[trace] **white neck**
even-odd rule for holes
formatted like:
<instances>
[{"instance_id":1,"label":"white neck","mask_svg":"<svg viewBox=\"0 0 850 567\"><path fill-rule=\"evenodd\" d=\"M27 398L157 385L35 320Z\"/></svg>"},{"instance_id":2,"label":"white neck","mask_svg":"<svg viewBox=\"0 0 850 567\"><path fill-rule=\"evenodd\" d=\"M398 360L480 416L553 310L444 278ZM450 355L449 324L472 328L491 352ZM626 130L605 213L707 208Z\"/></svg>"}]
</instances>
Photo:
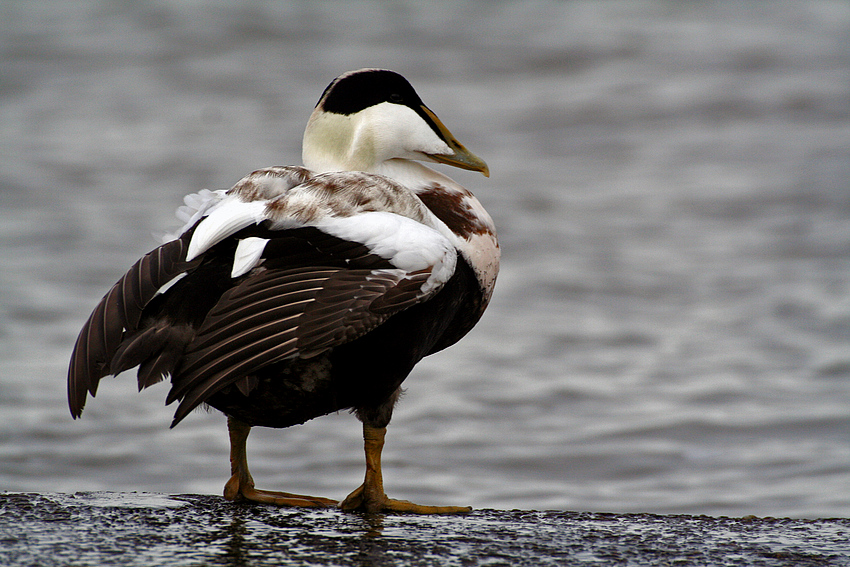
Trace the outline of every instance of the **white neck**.
<instances>
[{"instance_id":1,"label":"white neck","mask_svg":"<svg viewBox=\"0 0 850 567\"><path fill-rule=\"evenodd\" d=\"M451 154L452 150L411 108L397 104L381 103L349 116L325 112L317 108L310 117L304 135L302 146L302 160L307 168L317 172L340 171L360 171L377 173L388 160L412 160L427 159L426 154Z\"/></svg>"}]
</instances>

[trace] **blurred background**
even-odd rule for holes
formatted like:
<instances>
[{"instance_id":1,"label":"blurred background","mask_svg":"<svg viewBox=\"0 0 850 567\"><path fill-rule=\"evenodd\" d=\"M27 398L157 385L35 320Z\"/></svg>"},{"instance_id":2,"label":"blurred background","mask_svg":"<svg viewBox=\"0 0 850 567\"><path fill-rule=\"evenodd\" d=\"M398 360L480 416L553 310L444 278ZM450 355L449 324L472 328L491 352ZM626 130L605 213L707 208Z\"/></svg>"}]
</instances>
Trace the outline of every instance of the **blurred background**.
<instances>
[{"instance_id":1,"label":"blurred background","mask_svg":"<svg viewBox=\"0 0 850 567\"><path fill-rule=\"evenodd\" d=\"M850 516L850 4L845 1L458 2L114 0L0 1L0 489L10 491L132 491L219 493L229 474L227 433L221 414L197 412L171 431L164 383L137 394L132 373L104 381L80 421L72 421L65 400L65 369L77 332L98 300L135 260L158 244L152 235L180 227L173 213L186 193L227 187L259 166L299 164L303 127L324 87L341 72L374 65L400 71L461 142L489 162L492 178L444 167L444 171L475 192L497 221L503 250L503 268L490 309L476 329L458 345L421 363L409 378L387 439L384 474L389 495L430 504L469 504L475 507L805 517ZM285 430L254 430L248 447L252 471L259 487L342 498L363 480L360 423L344 412Z\"/></svg>"}]
</instances>

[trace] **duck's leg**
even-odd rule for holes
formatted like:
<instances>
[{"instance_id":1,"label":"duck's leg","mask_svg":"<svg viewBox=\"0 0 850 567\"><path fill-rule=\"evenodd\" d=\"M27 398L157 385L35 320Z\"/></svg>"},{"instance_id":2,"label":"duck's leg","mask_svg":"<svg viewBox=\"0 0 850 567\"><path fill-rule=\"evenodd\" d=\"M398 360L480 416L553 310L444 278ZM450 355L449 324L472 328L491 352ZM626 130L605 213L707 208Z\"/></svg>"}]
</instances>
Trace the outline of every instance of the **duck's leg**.
<instances>
[{"instance_id":1,"label":"duck's leg","mask_svg":"<svg viewBox=\"0 0 850 567\"><path fill-rule=\"evenodd\" d=\"M386 496L383 486L381 467L381 455L387 427L374 427L364 422L363 431L366 460L366 471L364 483L354 491L340 504L340 508L347 511L382 512L396 512L422 514L454 514L471 512L471 507L445 506L423 506L408 501L391 499Z\"/></svg>"},{"instance_id":2,"label":"duck's leg","mask_svg":"<svg viewBox=\"0 0 850 567\"><path fill-rule=\"evenodd\" d=\"M226 484L224 490L224 497L228 500L245 500L283 506L314 507L321 507L336 506L338 501L326 498L307 496L281 492L261 490L255 488L253 479L248 469L246 450L247 439L251 426L229 416L227 420L231 447L230 458L232 475Z\"/></svg>"}]
</instances>

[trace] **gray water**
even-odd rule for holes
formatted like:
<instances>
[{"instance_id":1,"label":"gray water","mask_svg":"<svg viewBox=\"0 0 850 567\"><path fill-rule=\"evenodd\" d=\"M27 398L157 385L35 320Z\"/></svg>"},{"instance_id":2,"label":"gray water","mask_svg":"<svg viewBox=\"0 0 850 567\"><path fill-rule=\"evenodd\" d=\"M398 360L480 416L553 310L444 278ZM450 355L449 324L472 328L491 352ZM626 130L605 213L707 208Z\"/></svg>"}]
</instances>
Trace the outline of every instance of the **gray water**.
<instances>
[{"instance_id":1,"label":"gray water","mask_svg":"<svg viewBox=\"0 0 850 567\"><path fill-rule=\"evenodd\" d=\"M493 303L478 327L462 343L418 365L389 430L384 477L390 495L417 501L499 508L815 517L850 516L850 28L850 4L843 2L375 2L1 1L0 10L0 489L14 491L113 490L219 494L229 472L227 435L221 414L198 412L170 431L165 384L137 394L131 373L105 382L79 422L71 420L65 401L65 369L76 334L95 303L135 260L157 244L151 233L179 227L172 213L187 192L228 187L256 167L299 163L302 128L324 86L341 71L375 65L401 71L460 140L489 163L493 177L446 171L475 192L497 221L505 256ZM255 430L249 444L249 459L259 487L341 497L361 482L363 467L359 423L342 413L286 430Z\"/></svg>"}]
</instances>

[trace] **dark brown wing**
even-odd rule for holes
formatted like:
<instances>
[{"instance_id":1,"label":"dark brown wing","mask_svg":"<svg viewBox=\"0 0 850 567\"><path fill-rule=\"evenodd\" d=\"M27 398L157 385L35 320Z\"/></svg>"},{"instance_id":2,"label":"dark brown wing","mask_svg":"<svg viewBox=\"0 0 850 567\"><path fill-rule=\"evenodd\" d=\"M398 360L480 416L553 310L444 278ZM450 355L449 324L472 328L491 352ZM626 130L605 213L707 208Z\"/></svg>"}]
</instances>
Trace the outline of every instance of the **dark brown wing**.
<instances>
[{"instance_id":1,"label":"dark brown wing","mask_svg":"<svg viewBox=\"0 0 850 567\"><path fill-rule=\"evenodd\" d=\"M68 376L68 396L70 411L75 418L81 415L88 393L94 396L101 378L114 373L113 360L126 332L132 332L137 330L145 308L163 286L181 274L197 265L200 261L184 262L186 251L191 234L191 230L179 238L159 247L143 257L116 283L96 307L84 325L78 337L72 354Z\"/></svg>"},{"instance_id":2,"label":"dark brown wing","mask_svg":"<svg viewBox=\"0 0 850 567\"><path fill-rule=\"evenodd\" d=\"M172 380L173 387L166 401L182 400L175 414L174 425L210 396L226 386L271 364L295 357L307 358L358 338L378 325L391 315L422 300L420 290L431 271L409 274L397 269L371 268L362 269L305 267L301 268L261 271L247 278L223 296L209 314L186 351L181 367Z\"/></svg>"},{"instance_id":3,"label":"dark brown wing","mask_svg":"<svg viewBox=\"0 0 850 567\"><path fill-rule=\"evenodd\" d=\"M172 388L166 402L180 400L174 424L218 390L270 364L298 356L309 357L358 338L394 314L424 299L421 290L431 271L406 273L358 243L336 238L312 227L276 231L260 225L241 231L190 262L184 261L192 231L142 257L111 289L94 310L81 331L73 353L68 378L69 403L73 417L81 415L88 393L94 396L101 378L138 366L139 390L172 373ZM237 240L251 236L267 239L262 267L233 280L229 273ZM180 274L185 276L163 294L156 293Z\"/></svg>"}]
</instances>

